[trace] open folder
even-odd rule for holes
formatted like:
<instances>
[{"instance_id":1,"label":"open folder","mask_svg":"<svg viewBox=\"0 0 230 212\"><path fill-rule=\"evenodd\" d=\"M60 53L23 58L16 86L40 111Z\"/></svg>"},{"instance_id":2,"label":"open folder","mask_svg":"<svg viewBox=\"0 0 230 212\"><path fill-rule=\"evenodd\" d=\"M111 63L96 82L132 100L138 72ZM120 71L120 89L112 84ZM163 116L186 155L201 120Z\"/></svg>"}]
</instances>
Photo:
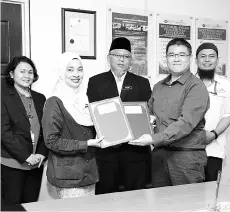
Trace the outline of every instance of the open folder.
<instances>
[{"instance_id":1,"label":"open folder","mask_svg":"<svg viewBox=\"0 0 230 212\"><path fill-rule=\"evenodd\" d=\"M137 139L144 134L152 134L153 132L152 126L150 124L150 119L147 104L146 102L123 102L124 110L129 122L134 138L135 139Z\"/></svg>"},{"instance_id":2,"label":"open folder","mask_svg":"<svg viewBox=\"0 0 230 212\"><path fill-rule=\"evenodd\" d=\"M116 97L92 103L89 104L89 110L94 123L94 124L97 134L98 137L104 136L104 138L101 144L101 147L104 148L122 143L127 142L133 139L133 135L127 118L124 112L124 110L120 97Z\"/></svg>"}]
</instances>

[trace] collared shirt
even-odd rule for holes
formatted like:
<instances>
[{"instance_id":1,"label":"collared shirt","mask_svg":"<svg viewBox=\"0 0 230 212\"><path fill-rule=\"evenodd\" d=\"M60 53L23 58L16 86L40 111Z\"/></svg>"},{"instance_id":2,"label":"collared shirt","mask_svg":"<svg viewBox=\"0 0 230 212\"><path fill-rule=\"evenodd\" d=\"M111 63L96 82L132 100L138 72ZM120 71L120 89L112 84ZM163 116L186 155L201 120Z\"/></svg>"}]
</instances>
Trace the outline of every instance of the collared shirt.
<instances>
[{"instance_id":1,"label":"collared shirt","mask_svg":"<svg viewBox=\"0 0 230 212\"><path fill-rule=\"evenodd\" d=\"M27 97L19 92L20 91L17 91L21 99L27 113L28 115L29 113L31 117L28 117L28 118L30 122L31 137L33 144L33 154L35 154L37 143L40 132L40 126L39 122L35 108L33 100L31 96ZM31 103L31 104L28 108L28 101L32 102ZM33 136L32 134L33 132Z\"/></svg>"},{"instance_id":2,"label":"collared shirt","mask_svg":"<svg viewBox=\"0 0 230 212\"><path fill-rule=\"evenodd\" d=\"M170 75L155 85L150 99L148 103L150 114L156 116L156 121L155 134L152 135L153 142L155 147L167 145L186 148L193 148L204 149L206 145L205 141L204 120L204 116L209 107L209 96L206 88L202 81L196 77L189 71L188 71L170 85L169 83L172 75Z\"/></svg>"},{"instance_id":3,"label":"collared shirt","mask_svg":"<svg viewBox=\"0 0 230 212\"><path fill-rule=\"evenodd\" d=\"M210 98L210 107L205 116L206 123L205 125L205 129L209 131L210 131L216 128L219 122L223 117L227 117L230 116L230 81L226 78L222 77L224 76L215 75L214 78L214 82L209 86L207 88ZM207 156L217 157L218 158L225 158L225 150L227 131L225 131L215 140L206 147Z\"/></svg>"},{"instance_id":4,"label":"collared shirt","mask_svg":"<svg viewBox=\"0 0 230 212\"><path fill-rule=\"evenodd\" d=\"M124 74L119 78L112 72L114 71L111 71L114 77L116 82L119 95L120 95L123 83L124 80L127 72Z\"/></svg>"}]
</instances>

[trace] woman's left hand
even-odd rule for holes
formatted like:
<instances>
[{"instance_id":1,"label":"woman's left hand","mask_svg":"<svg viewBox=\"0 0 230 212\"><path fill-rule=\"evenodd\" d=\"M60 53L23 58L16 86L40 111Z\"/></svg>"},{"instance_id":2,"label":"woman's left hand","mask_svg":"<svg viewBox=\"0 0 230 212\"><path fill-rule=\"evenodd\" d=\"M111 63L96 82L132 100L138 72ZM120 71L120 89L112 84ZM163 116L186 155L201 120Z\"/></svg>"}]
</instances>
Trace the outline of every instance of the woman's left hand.
<instances>
[{"instance_id":1,"label":"woman's left hand","mask_svg":"<svg viewBox=\"0 0 230 212\"><path fill-rule=\"evenodd\" d=\"M46 157L40 154L35 154L36 157L40 160L38 165L38 169L40 167L42 163L45 158Z\"/></svg>"}]
</instances>

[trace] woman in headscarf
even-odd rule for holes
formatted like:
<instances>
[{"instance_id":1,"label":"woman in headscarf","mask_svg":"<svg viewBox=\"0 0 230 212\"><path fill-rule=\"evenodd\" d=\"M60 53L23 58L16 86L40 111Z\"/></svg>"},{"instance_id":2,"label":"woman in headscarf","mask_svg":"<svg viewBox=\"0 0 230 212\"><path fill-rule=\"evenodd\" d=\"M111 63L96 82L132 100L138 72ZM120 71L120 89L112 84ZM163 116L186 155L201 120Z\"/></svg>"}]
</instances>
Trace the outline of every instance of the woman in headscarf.
<instances>
[{"instance_id":1,"label":"woman in headscarf","mask_svg":"<svg viewBox=\"0 0 230 212\"><path fill-rule=\"evenodd\" d=\"M66 198L83 196L95 194L95 183L99 180L96 161L94 151L94 147L100 147L100 143L103 138L95 139L96 133L88 109L88 101L85 90L83 81L84 73L81 59L79 55L70 52L66 52L61 55L59 62L59 78L54 88L52 96L46 101L42 122L43 128L43 132L46 145L49 150L47 173L47 178L50 184L56 187L58 196L62 199Z\"/></svg>"}]
</instances>

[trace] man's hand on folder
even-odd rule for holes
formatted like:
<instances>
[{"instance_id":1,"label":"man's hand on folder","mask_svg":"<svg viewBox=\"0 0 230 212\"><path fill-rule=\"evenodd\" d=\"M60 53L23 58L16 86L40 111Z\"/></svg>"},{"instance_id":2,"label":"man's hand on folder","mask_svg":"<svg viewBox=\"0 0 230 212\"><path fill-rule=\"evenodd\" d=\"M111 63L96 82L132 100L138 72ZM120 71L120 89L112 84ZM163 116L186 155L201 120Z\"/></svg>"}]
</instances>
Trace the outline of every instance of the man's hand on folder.
<instances>
[{"instance_id":1,"label":"man's hand on folder","mask_svg":"<svg viewBox=\"0 0 230 212\"><path fill-rule=\"evenodd\" d=\"M147 134L145 134L143 135L137 139L133 140L129 142L130 145L145 146L147 146L153 144L151 135Z\"/></svg>"},{"instance_id":2,"label":"man's hand on folder","mask_svg":"<svg viewBox=\"0 0 230 212\"><path fill-rule=\"evenodd\" d=\"M101 142L104 138L104 136L102 136L102 137L94 139L89 139L87 142L87 144L88 146L101 147Z\"/></svg>"}]
</instances>

